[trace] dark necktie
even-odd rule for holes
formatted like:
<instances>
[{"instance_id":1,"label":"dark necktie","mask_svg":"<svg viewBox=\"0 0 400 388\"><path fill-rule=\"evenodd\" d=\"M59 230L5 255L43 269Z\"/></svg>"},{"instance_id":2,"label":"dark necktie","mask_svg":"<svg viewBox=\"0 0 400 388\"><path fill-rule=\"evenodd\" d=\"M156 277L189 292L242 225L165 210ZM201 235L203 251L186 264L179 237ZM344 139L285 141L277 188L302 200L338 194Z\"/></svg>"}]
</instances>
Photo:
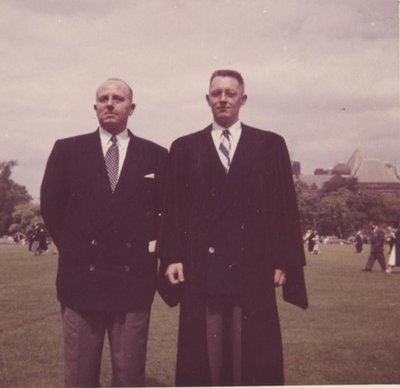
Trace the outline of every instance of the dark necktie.
<instances>
[{"instance_id":1,"label":"dark necktie","mask_svg":"<svg viewBox=\"0 0 400 388\"><path fill-rule=\"evenodd\" d=\"M118 181L119 156L119 151L116 137L113 135L111 138L112 145L108 149L105 156L105 161L109 179L110 185L113 193Z\"/></svg>"},{"instance_id":2,"label":"dark necktie","mask_svg":"<svg viewBox=\"0 0 400 388\"><path fill-rule=\"evenodd\" d=\"M230 152L231 148L230 133L228 129L224 129L221 136L221 143L220 141L219 149L224 157L225 163L223 163L226 171L228 173L231 162L231 157Z\"/></svg>"}]
</instances>

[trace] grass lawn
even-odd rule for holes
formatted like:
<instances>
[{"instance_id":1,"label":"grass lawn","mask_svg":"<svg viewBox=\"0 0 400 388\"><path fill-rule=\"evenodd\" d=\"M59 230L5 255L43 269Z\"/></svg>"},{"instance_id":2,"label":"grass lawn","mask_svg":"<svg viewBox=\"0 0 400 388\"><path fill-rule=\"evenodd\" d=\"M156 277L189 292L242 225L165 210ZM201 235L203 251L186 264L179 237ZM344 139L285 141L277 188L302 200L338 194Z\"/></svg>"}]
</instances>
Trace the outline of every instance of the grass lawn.
<instances>
[{"instance_id":1,"label":"grass lawn","mask_svg":"<svg viewBox=\"0 0 400 388\"><path fill-rule=\"evenodd\" d=\"M355 254L352 246L341 245L321 246L321 255L308 257L306 274L310 303L309 309L305 311L282 302L279 293L279 304L284 345L286 383L290 385L339 384L400 384L400 342L397 337L400 320L400 272L391 274L381 273L377 263L372 273L361 272L368 254ZM59 306L55 298L55 277L57 256L53 255L35 257L28 254L26 247L0 245L0 387L63 387L62 352L62 341ZM149 342L147 372L147 386L171 386L174 382L178 310L169 308L157 297L153 307ZM106 386L110 384L109 349L105 348L101 383Z\"/></svg>"}]
</instances>

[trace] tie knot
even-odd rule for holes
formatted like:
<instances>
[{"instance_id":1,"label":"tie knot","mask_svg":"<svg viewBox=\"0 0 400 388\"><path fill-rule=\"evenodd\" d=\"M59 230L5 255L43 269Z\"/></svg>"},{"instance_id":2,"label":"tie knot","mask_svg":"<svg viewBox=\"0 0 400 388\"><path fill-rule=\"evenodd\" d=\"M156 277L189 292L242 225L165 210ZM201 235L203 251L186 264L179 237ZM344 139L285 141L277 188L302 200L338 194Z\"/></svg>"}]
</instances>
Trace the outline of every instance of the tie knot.
<instances>
[{"instance_id":1,"label":"tie knot","mask_svg":"<svg viewBox=\"0 0 400 388\"><path fill-rule=\"evenodd\" d=\"M222 136L223 136L229 139L230 133L229 129L224 129L222 132Z\"/></svg>"},{"instance_id":2,"label":"tie knot","mask_svg":"<svg viewBox=\"0 0 400 388\"><path fill-rule=\"evenodd\" d=\"M115 135L113 135L110 140L112 143L112 144L116 144L117 143L117 139Z\"/></svg>"}]
</instances>

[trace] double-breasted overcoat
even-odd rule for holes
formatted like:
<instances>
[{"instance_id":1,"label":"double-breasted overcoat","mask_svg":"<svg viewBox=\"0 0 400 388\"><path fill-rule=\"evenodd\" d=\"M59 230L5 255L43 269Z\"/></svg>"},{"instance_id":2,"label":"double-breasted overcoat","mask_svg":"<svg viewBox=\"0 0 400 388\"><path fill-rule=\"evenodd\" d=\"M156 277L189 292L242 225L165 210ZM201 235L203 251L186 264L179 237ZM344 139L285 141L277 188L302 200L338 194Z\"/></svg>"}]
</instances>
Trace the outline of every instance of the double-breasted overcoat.
<instances>
[{"instance_id":1,"label":"double-breasted overcoat","mask_svg":"<svg viewBox=\"0 0 400 388\"><path fill-rule=\"evenodd\" d=\"M275 297L274 272L276 268L285 269L287 273L287 282L283 289L284 299L303 308L308 305L303 272L305 259L290 161L284 139L279 135L242 124L242 133L229 171L222 185L216 177L217 169L223 168L212 140L210 126L198 132L177 139L171 146L167 170L164 209L162 224L160 250L161 261L160 292L169 305L180 303L180 320L176 382L180 386L210 385L210 375L207 356L206 335L206 312L208 265L210 255L215 255L218 250L218 241L214 241L216 229L220 238L229 240L228 229L225 237L218 227L218 221L235 206L240 204L240 233L236 233L232 246L239 247L242 289L241 303L243 311L242 332L243 363L242 368L242 385L283 384L283 363L280 327ZM176 262L183 262L185 281L177 287L168 285L162 277L167 265ZM232 251L227 254L238 254Z\"/></svg>"}]
</instances>

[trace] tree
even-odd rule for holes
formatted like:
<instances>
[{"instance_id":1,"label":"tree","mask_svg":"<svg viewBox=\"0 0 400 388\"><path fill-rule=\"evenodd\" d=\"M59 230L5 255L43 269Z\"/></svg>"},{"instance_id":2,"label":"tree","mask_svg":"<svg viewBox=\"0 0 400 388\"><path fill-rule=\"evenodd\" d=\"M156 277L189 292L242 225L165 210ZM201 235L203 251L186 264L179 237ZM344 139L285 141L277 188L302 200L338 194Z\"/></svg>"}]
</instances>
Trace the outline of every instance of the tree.
<instances>
[{"instance_id":1,"label":"tree","mask_svg":"<svg viewBox=\"0 0 400 388\"><path fill-rule=\"evenodd\" d=\"M388 209L389 205L386 198L380 193L363 190L358 191L360 192L354 194L349 198L348 203L349 208L352 210L352 219L355 224L355 228L359 228L371 221L375 222L379 224L390 222L387 218Z\"/></svg>"},{"instance_id":2,"label":"tree","mask_svg":"<svg viewBox=\"0 0 400 388\"><path fill-rule=\"evenodd\" d=\"M9 233L13 235L18 232L24 233L24 235L33 224L43 223L40 210L40 205L32 203L24 203L16 206L14 211L12 214L12 223L9 228Z\"/></svg>"},{"instance_id":3,"label":"tree","mask_svg":"<svg viewBox=\"0 0 400 388\"><path fill-rule=\"evenodd\" d=\"M392 195L388 195L386 199L386 218L389 224L394 225L392 224L400 223L400 198L397 196Z\"/></svg>"},{"instance_id":4,"label":"tree","mask_svg":"<svg viewBox=\"0 0 400 388\"><path fill-rule=\"evenodd\" d=\"M324 183L320 191L320 195L323 196L332 192L335 192L342 188L344 188L354 193L355 192L359 192L360 188L357 178L352 177L350 178L345 178L339 175L335 175L328 181Z\"/></svg>"},{"instance_id":5,"label":"tree","mask_svg":"<svg viewBox=\"0 0 400 388\"><path fill-rule=\"evenodd\" d=\"M14 182L11 178L11 169L17 165L17 161L11 160L13 161L0 162L0 234L6 234L12 221L12 214L15 208L19 204L31 202L32 198L25 187Z\"/></svg>"},{"instance_id":6,"label":"tree","mask_svg":"<svg viewBox=\"0 0 400 388\"><path fill-rule=\"evenodd\" d=\"M321 198L321 210L319 214L318 228L323 234L330 235L335 235L344 236L349 214L349 210L347 206L347 200L350 194L350 191L344 188L342 188L335 192L331 192Z\"/></svg>"},{"instance_id":7,"label":"tree","mask_svg":"<svg viewBox=\"0 0 400 388\"><path fill-rule=\"evenodd\" d=\"M315 229L317 224L319 211L319 199L318 195L313 192L309 191L307 184L299 180L295 181L295 189L297 197L300 218L300 222L302 227L303 233L308 229Z\"/></svg>"}]
</instances>

